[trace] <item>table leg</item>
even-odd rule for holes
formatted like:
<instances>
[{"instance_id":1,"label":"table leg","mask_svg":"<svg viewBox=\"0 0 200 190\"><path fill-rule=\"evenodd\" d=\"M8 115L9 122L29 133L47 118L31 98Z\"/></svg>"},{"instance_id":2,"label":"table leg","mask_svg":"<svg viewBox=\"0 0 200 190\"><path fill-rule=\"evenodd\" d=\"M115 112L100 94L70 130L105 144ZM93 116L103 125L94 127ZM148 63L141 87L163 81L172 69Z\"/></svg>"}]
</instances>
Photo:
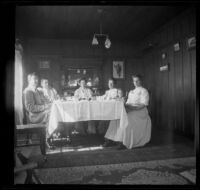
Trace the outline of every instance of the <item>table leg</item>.
<instances>
[{"instance_id":1,"label":"table leg","mask_svg":"<svg viewBox=\"0 0 200 190\"><path fill-rule=\"evenodd\" d=\"M40 146L41 152L45 157L46 153L46 129L45 128L41 130L40 137Z\"/></svg>"}]
</instances>

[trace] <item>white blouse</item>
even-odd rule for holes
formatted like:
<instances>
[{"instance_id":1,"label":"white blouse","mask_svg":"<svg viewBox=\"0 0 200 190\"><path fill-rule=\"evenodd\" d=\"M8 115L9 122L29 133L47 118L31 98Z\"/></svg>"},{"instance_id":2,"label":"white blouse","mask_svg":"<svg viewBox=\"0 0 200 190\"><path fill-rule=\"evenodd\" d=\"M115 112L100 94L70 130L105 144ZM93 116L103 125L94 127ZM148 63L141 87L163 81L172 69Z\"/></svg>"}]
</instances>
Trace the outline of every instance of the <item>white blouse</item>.
<instances>
[{"instance_id":1,"label":"white blouse","mask_svg":"<svg viewBox=\"0 0 200 190\"><path fill-rule=\"evenodd\" d=\"M78 88L75 92L74 96L79 99L88 99L92 97L92 91L88 88L84 88L83 90L80 86L80 88Z\"/></svg>"},{"instance_id":2,"label":"white blouse","mask_svg":"<svg viewBox=\"0 0 200 190\"><path fill-rule=\"evenodd\" d=\"M112 88L114 89L107 90L104 96L104 99L107 100L114 99L118 97L118 90L116 88Z\"/></svg>"},{"instance_id":3,"label":"white blouse","mask_svg":"<svg viewBox=\"0 0 200 190\"><path fill-rule=\"evenodd\" d=\"M129 104L143 104L147 106L148 106L149 100L149 94L147 90L145 88L141 87L139 87L135 88L136 89L130 91L128 95L128 99L126 103Z\"/></svg>"}]
</instances>

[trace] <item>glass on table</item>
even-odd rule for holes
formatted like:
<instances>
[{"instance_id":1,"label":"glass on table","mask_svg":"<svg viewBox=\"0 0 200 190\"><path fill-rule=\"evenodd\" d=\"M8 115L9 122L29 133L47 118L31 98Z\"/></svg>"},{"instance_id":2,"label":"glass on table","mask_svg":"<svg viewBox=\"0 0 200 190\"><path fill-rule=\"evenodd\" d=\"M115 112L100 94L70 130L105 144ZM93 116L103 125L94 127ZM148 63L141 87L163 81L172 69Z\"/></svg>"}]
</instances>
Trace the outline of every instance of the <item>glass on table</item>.
<instances>
[{"instance_id":1,"label":"glass on table","mask_svg":"<svg viewBox=\"0 0 200 190\"><path fill-rule=\"evenodd\" d=\"M68 101L73 101L74 97L73 96L69 96L65 99Z\"/></svg>"},{"instance_id":2,"label":"glass on table","mask_svg":"<svg viewBox=\"0 0 200 190\"><path fill-rule=\"evenodd\" d=\"M96 100L99 101L103 101L104 100L104 96L96 96Z\"/></svg>"},{"instance_id":3,"label":"glass on table","mask_svg":"<svg viewBox=\"0 0 200 190\"><path fill-rule=\"evenodd\" d=\"M67 98L63 97L59 100L62 102L66 101L66 99Z\"/></svg>"},{"instance_id":4,"label":"glass on table","mask_svg":"<svg viewBox=\"0 0 200 190\"><path fill-rule=\"evenodd\" d=\"M92 100L94 101L98 99L97 98L96 96L92 96Z\"/></svg>"},{"instance_id":5,"label":"glass on table","mask_svg":"<svg viewBox=\"0 0 200 190\"><path fill-rule=\"evenodd\" d=\"M63 101L71 101L75 98L72 96L68 96L70 95L66 96L63 96L58 100Z\"/></svg>"}]
</instances>

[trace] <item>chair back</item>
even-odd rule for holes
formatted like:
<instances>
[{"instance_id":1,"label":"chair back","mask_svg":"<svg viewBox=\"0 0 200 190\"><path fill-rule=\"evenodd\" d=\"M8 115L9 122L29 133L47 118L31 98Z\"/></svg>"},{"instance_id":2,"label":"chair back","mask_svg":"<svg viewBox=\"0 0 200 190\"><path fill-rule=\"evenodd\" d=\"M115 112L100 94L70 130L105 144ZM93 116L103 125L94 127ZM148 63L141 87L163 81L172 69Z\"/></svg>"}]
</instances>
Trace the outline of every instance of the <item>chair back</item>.
<instances>
[{"instance_id":1,"label":"chair back","mask_svg":"<svg viewBox=\"0 0 200 190\"><path fill-rule=\"evenodd\" d=\"M152 110L152 104L151 106L152 102L152 91L148 89L149 97L149 103L147 107L149 114L151 114Z\"/></svg>"},{"instance_id":2,"label":"chair back","mask_svg":"<svg viewBox=\"0 0 200 190\"><path fill-rule=\"evenodd\" d=\"M25 105L25 101L24 92L23 95L23 102L22 100L23 104L23 114L24 112L23 124L29 124L30 123L29 118L29 113L26 108Z\"/></svg>"}]
</instances>

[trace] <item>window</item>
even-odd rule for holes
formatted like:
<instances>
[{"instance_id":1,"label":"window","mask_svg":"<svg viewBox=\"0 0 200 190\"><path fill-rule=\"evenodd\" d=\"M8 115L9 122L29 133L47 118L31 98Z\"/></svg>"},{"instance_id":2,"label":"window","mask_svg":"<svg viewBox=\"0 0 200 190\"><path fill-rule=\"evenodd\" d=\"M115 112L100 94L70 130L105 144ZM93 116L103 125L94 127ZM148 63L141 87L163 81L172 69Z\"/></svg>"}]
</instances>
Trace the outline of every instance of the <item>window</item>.
<instances>
[{"instance_id":1,"label":"window","mask_svg":"<svg viewBox=\"0 0 200 190\"><path fill-rule=\"evenodd\" d=\"M14 101L15 119L15 123L18 124L22 124L23 122L23 104L22 100L23 86L23 73L22 56L21 51L19 49L15 49L15 68L14 73L15 77L14 82Z\"/></svg>"}]
</instances>

